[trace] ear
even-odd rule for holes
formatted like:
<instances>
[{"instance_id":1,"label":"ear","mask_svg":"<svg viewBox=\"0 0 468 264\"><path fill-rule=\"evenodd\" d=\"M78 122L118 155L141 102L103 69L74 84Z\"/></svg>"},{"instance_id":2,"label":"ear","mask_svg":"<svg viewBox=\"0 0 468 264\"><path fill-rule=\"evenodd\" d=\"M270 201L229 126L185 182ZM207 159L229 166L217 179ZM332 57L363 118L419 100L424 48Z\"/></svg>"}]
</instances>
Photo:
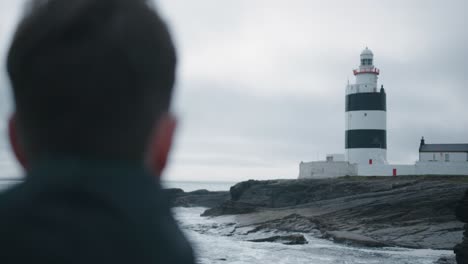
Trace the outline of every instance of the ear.
<instances>
[{"instance_id":1,"label":"ear","mask_svg":"<svg viewBox=\"0 0 468 264\"><path fill-rule=\"evenodd\" d=\"M14 112L10 117L8 126L9 130L9 138L12 149L15 156L18 161L22 166L25 170L28 170L28 163L23 145L18 134L18 130L16 114Z\"/></svg>"},{"instance_id":2,"label":"ear","mask_svg":"<svg viewBox=\"0 0 468 264\"><path fill-rule=\"evenodd\" d=\"M147 152L147 163L154 175L160 177L163 171L166 166L170 150L171 150L173 140L176 128L176 118L169 114L164 114L160 119L155 128L153 132Z\"/></svg>"}]
</instances>

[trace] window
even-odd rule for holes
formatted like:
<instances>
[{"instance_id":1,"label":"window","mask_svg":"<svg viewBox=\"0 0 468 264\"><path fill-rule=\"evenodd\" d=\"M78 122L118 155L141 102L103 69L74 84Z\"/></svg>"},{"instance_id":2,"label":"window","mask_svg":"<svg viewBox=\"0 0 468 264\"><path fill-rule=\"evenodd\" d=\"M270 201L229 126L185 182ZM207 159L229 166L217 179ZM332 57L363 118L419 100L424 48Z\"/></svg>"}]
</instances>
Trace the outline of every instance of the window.
<instances>
[{"instance_id":1,"label":"window","mask_svg":"<svg viewBox=\"0 0 468 264\"><path fill-rule=\"evenodd\" d=\"M365 66L366 65L372 65L372 59L362 59L361 61L361 65Z\"/></svg>"},{"instance_id":2,"label":"window","mask_svg":"<svg viewBox=\"0 0 468 264\"><path fill-rule=\"evenodd\" d=\"M367 113L364 113L364 116L367 117Z\"/></svg>"},{"instance_id":3,"label":"window","mask_svg":"<svg viewBox=\"0 0 468 264\"><path fill-rule=\"evenodd\" d=\"M448 162L450 161L449 156L450 155L446 153L445 156L445 161Z\"/></svg>"}]
</instances>

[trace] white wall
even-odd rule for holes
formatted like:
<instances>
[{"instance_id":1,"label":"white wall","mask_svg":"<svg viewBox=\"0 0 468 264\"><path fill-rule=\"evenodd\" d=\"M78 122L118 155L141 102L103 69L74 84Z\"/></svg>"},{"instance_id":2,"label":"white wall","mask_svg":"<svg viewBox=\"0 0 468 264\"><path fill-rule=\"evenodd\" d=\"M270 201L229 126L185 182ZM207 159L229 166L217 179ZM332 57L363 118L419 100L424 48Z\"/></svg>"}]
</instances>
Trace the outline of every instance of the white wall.
<instances>
[{"instance_id":1,"label":"white wall","mask_svg":"<svg viewBox=\"0 0 468 264\"><path fill-rule=\"evenodd\" d=\"M468 175L468 162L418 162L413 165L398 165L384 164L362 165L353 165L346 162L331 162L320 161L316 162L300 163L299 179L312 178L318 179L323 178L332 178L345 176L347 175L352 176L356 175L361 176L393 176L393 170L396 170L396 176L419 175L441 175L445 176L450 175Z\"/></svg>"},{"instance_id":2,"label":"white wall","mask_svg":"<svg viewBox=\"0 0 468 264\"><path fill-rule=\"evenodd\" d=\"M346 94L365 93L376 92L380 92L380 88L377 87L377 81L374 82L362 84L352 84L347 86L346 90ZM374 76L376 77L377 76L373 75Z\"/></svg>"},{"instance_id":3,"label":"white wall","mask_svg":"<svg viewBox=\"0 0 468 264\"><path fill-rule=\"evenodd\" d=\"M468 162L417 162L415 165L417 174L420 175L468 175Z\"/></svg>"},{"instance_id":4,"label":"white wall","mask_svg":"<svg viewBox=\"0 0 468 264\"><path fill-rule=\"evenodd\" d=\"M345 113L345 126L346 130L365 129L375 129L386 130L387 121L386 116L387 116L385 111L367 110L363 111L351 111Z\"/></svg>"},{"instance_id":5,"label":"white wall","mask_svg":"<svg viewBox=\"0 0 468 264\"><path fill-rule=\"evenodd\" d=\"M357 174L360 176L392 176L393 174L393 170L396 169L396 174L397 176L402 175L416 175L416 169L415 165L394 165L380 164L377 164L373 165L357 165Z\"/></svg>"},{"instance_id":6,"label":"white wall","mask_svg":"<svg viewBox=\"0 0 468 264\"><path fill-rule=\"evenodd\" d=\"M356 84L361 86L359 88L360 91L358 92L373 92L373 88L377 87L378 76L376 74L370 73L363 73L356 75ZM371 68L367 68L365 69L369 69ZM366 86L367 84L367 88Z\"/></svg>"},{"instance_id":7,"label":"white wall","mask_svg":"<svg viewBox=\"0 0 468 264\"><path fill-rule=\"evenodd\" d=\"M371 165L357 165L357 175L362 176L393 176L393 170L396 169L397 176L406 175L468 175L468 162L463 163L459 162L445 162L441 163L433 162L418 162L414 165L385 165L381 164Z\"/></svg>"},{"instance_id":8,"label":"white wall","mask_svg":"<svg viewBox=\"0 0 468 264\"><path fill-rule=\"evenodd\" d=\"M372 148L366 148L362 149L360 148L358 149L346 149L346 159L349 163L354 164L367 164L369 163L369 159L372 159L373 164L386 164L387 162L387 154L386 149Z\"/></svg>"},{"instance_id":9,"label":"white wall","mask_svg":"<svg viewBox=\"0 0 468 264\"><path fill-rule=\"evenodd\" d=\"M422 152L424 153L420 153L420 161L424 162L429 161L435 162L433 161L442 162L446 162L446 156L444 155L448 154L449 156L449 161L452 162L467 162L468 160L468 153L456 152Z\"/></svg>"},{"instance_id":10,"label":"white wall","mask_svg":"<svg viewBox=\"0 0 468 264\"><path fill-rule=\"evenodd\" d=\"M305 162L300 163L299 170L299 179L313 178L317 179L318 178L331 178L340 177L348 175L351 176L356 175L356 166L352 165L347 162L335 162L317 161L315 162L311 162L303 163Z\"/></svg>"}]
</instances>

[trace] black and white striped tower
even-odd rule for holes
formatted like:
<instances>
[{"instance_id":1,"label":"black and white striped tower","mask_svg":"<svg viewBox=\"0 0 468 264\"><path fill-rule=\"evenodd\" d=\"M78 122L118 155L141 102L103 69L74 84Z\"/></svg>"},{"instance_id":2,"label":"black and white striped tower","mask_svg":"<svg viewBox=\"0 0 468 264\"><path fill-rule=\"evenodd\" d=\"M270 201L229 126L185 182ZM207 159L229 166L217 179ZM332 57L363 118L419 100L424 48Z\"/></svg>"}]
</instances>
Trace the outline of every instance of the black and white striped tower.
<instances>
[{"instance_id":1,"label":"black and white striped tower","mask_svg":"<svg viewBox=\"0 0 468 264\"><path fill-rule=\"evenodd\" d=\"M377 82L380 71L373 64L373 52L366 47L360 55L361 63L358 69L352 71L356 77L356 84L347 84L346 95L346 122L345 126L346 130L345 140L346 158L349 163L354 164L387 164L386 149L387 149L386 134L386 95L383 86L379 88Z\"/></svg>"}]
</instances>

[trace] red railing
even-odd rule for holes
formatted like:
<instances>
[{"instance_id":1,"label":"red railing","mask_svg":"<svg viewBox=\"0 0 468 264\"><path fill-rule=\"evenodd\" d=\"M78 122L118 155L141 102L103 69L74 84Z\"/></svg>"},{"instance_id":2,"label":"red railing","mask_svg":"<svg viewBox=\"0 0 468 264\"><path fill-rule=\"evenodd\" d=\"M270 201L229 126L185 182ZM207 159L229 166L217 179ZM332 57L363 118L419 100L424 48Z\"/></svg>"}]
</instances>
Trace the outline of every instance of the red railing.
<instances>
[{"instance_id":1,"label":"red railing","mask_svg":"<svg viewBox=\"0 0 468 264\"><path fill-rule=\"evenodd\" d=\"M379 75L380 71L378 68L374 68L370 69L357 69L353 70L354 75L362 74L367 73L369 73Z\"/></svg>"}]
</instances>

